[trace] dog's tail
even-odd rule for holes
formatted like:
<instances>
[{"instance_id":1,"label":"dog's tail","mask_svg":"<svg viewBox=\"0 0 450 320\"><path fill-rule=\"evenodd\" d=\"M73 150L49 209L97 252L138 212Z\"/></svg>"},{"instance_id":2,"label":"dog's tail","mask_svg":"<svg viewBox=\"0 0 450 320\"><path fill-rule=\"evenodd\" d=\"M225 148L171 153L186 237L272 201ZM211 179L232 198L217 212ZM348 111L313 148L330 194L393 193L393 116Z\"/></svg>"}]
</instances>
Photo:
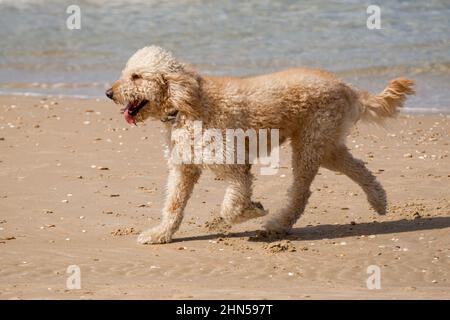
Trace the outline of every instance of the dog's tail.
<instances>
[{"instance_id":1,"label":"dog's tail","mask_svg":"<svg viewBox=\"0 0 450 320\"><path fill-rule=\"evenodd\" d=\"M361 93L359 97L360 107L360 118L364 121L380 124L382 124L385 119L395 117L404 103L408 95L411 95L415 93L414 86L414 81L404 78L397 78L390 81L388 86L378 95L371 95L366 92Z\"/></svg>"}]
</instances>

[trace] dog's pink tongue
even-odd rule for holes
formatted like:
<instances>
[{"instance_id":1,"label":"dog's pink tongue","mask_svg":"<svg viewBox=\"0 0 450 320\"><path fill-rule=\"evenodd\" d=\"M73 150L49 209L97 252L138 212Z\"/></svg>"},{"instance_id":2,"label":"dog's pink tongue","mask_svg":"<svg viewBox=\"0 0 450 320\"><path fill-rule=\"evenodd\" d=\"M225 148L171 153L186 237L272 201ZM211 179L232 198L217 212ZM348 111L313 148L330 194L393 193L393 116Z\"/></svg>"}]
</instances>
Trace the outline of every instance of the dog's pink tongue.
<instances>
[{"instance_id":1,"label":"dog's pink tongue","mask_svg":"<svg viewBox=\"0 0 450 320\"><path fill-rule=\"evenodd\" d=\"M128 110L125 110L124 112L124 116L126 120L129 124L136 124L135 120L134 119L128 112Z\"/></svg>"},{"instance_id":2,"label":"dog's pink tongue","mask_svg":"<svg viewBox=\"0 0 450 320\"><path fill-rule=\"evenodd\" d=\"M126 121L130 124L136 124L134 119L128 112L129 106L131 105L127 105L127 106L124 111L123 115L124 115Z\"/></svg>"}]
</instances>

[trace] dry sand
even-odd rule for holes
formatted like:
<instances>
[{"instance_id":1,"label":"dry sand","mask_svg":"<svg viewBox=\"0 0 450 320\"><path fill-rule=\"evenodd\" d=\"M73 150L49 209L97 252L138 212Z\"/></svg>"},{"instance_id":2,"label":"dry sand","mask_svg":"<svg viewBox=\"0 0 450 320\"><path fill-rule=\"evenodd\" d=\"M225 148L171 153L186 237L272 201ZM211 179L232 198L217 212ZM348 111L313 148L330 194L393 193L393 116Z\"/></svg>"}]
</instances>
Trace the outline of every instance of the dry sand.
<instances>
[{"instance_id":1,"label":"dry sand","mask_svg":"<svg viewBox=\"0 0 450 320\"><path fill-rule=\"evenodd\" d=\"M293 233L284 240L270 243L254 237L263 220L255 220L227 229L215 223L225 186L208 172L202 177L186 210L185 219L172 244L145 246L136 244L136 233L158 223L167 173L162 147L161 124L153 121L135 128L126 124L116 105L106 101L2 96L0 104L0 299L59 298L65 299L128 298L173 299L182 298L241 299L309 299L450 298L450 118L446 116L401 116L385 129L360 124L349 137L348 144L356 156L365 160L385 187L389 197L389 214L380 217L371 210L360 188L344 176L322 169L312 187L314 191L305 213L296 225ZM283 206L290 179L289 150L287 146L281 153L282 168L277 176L257 176L255 198L273 213ZM66 289L68 265L79 265L81 272L81 290ZM366 287L367 269L371 264L381 268L381 289L370 290Z\"/></svg>"}]
</instances>

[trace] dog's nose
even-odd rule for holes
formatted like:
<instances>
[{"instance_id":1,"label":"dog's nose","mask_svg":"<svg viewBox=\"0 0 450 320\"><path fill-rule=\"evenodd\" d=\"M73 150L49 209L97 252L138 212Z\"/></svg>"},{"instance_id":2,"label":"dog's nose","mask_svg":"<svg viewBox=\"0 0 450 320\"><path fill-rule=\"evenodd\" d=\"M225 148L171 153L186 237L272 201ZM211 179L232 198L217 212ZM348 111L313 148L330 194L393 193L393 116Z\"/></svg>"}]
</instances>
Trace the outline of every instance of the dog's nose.
<instances>
[{"instance_id":1,"label":"dog's nose","mask_svg":"<svg viewBox=\"0 0 450 320\"><path fill-rule=\"evenodd\" d=\"M111 87L110 89L108 89L105 93L108 98L113 99L113 91Z\"/></svg>"}]
</instances>

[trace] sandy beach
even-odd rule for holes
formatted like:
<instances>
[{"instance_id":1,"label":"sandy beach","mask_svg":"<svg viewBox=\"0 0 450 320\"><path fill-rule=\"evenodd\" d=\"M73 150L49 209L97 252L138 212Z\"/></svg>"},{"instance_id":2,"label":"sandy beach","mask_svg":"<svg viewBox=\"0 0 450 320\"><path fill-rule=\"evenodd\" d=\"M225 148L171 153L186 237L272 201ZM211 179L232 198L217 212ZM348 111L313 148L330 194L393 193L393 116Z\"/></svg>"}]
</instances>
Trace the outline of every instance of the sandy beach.
<instances>
[{"instance_id":1,"label":"sandy beach","mask_svg":"<svg viewBox=\"0 0 450 320\"><path fill-rule=\"evenodd\" d=\"M206 172L201 179L186 210L185 219L173 242L165 245L138 245L135 240L139 232L158 223L164 195L167 172L162 146L161 123L153 121L136 127L129 126L120 114L119 107L105 100L84 100L0 95L0 299L98 299L105 298L130 299L450 299L450 116L414 116L403 114L382 128L359 123L347 140L354 155L364 160L386 189L389 199L389 213L381 217L371 210L361 189L345 176L323 169L314 182L308 207L291 234L284 239L270 242L256 236L264 219L255 220L229 228L216 223L225 185ZM289 146L281 151L281 168L276 176L257 176L254 198L273 213L282 208L291 177ZM77 265L81 272L81 289L68 289L66 283L68 276L67 267ZM368 266L378 266L381 271L381 289L367 289Z\"/></svg>"}]
</instances>

